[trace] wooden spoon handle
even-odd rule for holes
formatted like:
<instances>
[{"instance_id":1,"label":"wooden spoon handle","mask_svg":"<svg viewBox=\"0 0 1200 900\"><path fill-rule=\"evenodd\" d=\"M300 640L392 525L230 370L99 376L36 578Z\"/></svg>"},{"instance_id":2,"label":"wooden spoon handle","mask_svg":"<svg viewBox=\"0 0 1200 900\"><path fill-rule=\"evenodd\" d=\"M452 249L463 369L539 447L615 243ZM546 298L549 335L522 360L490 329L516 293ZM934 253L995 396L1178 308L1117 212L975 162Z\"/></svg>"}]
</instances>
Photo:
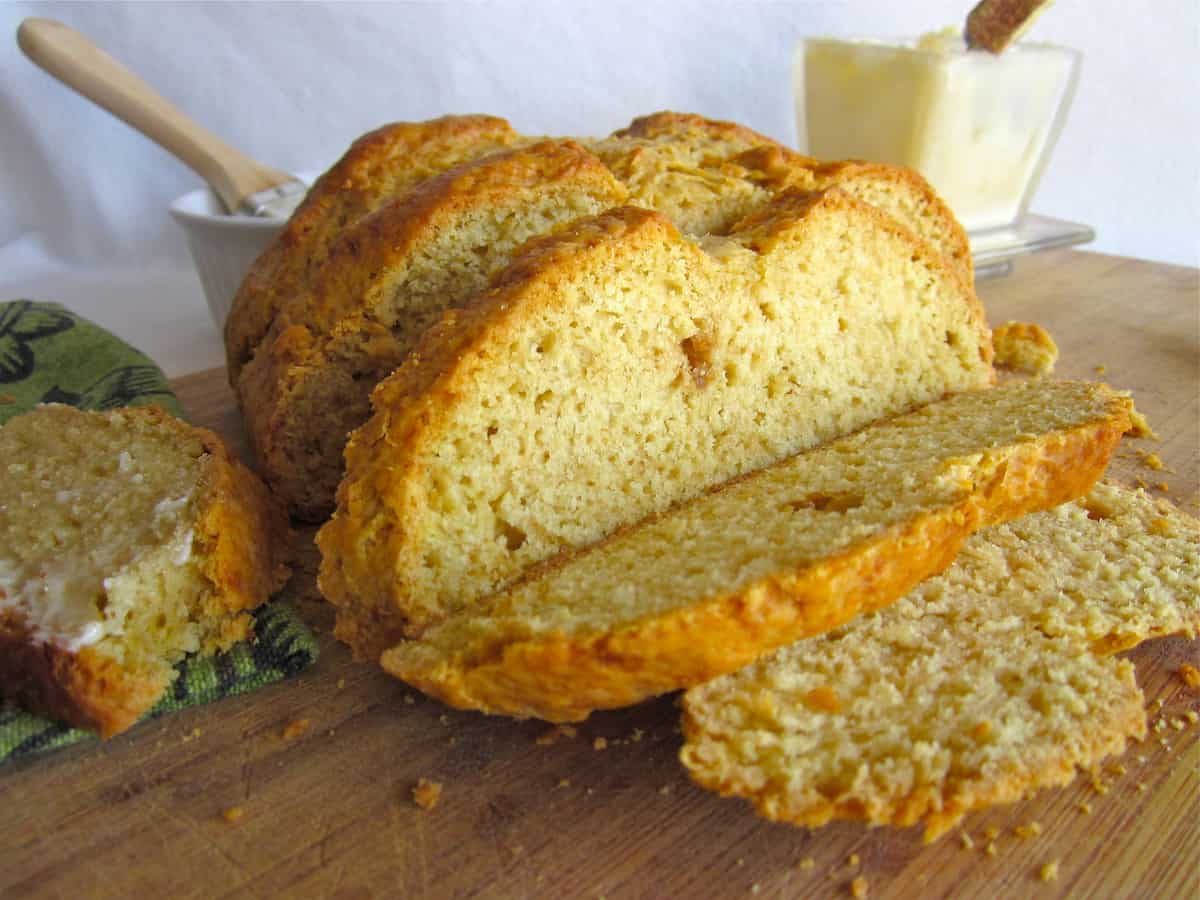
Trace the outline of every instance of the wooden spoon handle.
<instances>
[{"instance_id":1,"label":"wooden spoon handle","mask_svg":"<svg viewBox=\"0 0 1200 900\"><path fill-rule=\"evenodd\" d=\"M239 152L189 118L135 75L77 31L57 21L43 18L27 18L20 25L17 36L19 46L30 59L57 79L116 116L182 161L209 184L230 212L237 210L243 198L254 193L294 179L288 174L263 165Z\"/></svg>"}]
</instances>

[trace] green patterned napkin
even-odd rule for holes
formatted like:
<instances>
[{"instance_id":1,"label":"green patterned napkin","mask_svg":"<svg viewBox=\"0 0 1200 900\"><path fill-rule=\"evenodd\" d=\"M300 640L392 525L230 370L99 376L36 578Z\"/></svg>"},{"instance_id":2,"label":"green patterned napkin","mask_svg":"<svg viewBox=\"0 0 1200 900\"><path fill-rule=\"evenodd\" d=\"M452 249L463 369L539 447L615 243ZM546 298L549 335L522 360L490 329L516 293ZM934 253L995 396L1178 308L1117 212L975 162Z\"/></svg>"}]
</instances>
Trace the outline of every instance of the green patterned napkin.
<instances>
[{"instance_id":1,"label":"green patterned napkin","mask_svg":"<svg viewBox=\"0 0 1200 900\"><path fill-rule=\"evenodd\" d=\"M162 371L150 359L108 332L54 303L19 300L0 303L0 424L42 402L57 402L95 410L155 403L182 418L182 410ZM178 666L179 676L146 718L254 690L302 671L318 657L315 637L289 604L276 600L255 612L255 638L217 656L191 656ZM0 763L93 738L91 733L40 718L10 706L0 706Z\"/></svg>"}]
</instances>

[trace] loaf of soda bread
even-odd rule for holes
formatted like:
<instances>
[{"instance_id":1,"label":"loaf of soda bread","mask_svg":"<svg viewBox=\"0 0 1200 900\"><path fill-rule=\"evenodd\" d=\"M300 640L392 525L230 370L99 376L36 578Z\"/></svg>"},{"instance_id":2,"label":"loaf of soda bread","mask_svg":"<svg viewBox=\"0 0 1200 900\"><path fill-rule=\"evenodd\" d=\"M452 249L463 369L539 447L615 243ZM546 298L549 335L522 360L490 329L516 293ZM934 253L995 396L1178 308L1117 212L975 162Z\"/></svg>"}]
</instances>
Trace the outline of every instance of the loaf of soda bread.
<instances>
[{"instance_id":1,"label":"loaf of soda bread","mask_svg":"<svg viewBox=\"0 0 1200 900\"><path fill-rule=\"evenodd\" d=\"M175 676L174 666L186 653L223 651L250 633L250 612L286 581L287 519L259 480L234 457L214 433L178 421L154 406L99 413L47 404L8 421L0 430L0 695L38 713L109 737L129 727L150 709Z\"/></svg>"},{"instance_id":2,"label":"loaf of soda bread","mask_svg":"<svg viewBox=\"0 0 1200 900\"><path fill-rule=\"evenodd\" d=\"M1044 787L1063 784L1146 734L1144 702L1130 662L1107 655L1153 637L1180 632L1194 638L1200 626L1200 524L1167 504L1139 492L1102 484L1082 500L989 529L970 538L951 568L884 610L852 621L827 635L799 641L745 669L689 690L684 697L682 760L696 782L722 794L747 798L767 818L815 828L835 818L897 827L922 823L931 841L976 809L1017 801Z\"/></svg>"},{"instance_id":3,"label":"loaf of soda bread","mask_svg":"<svg viewBox=\"0 0 1200 900\"><path fill-rule=\"evenodd\" d=\"M888 216L836 190L813 194L785 191L727 236L699 244L685 239L663 215L629 206L576 222L549 237L532 241L468 308L446 314L399 369L373 395L374 414L346 447L347 473L338 490L338 511L320 532L322 592L338 609L338 635L366 658L505 585L526 568L567 548L580 547L714 485L875 421L953 393L992 383L990 336L977 297L939 254Z\"/></svg>"},{"instance_id":4,"label":"loaf of soda bread","mask_svg":"<svg viewBox=\"0 0 1200 900\"><path fill-rule=\"evenodd\" d=\"M315 188L282 237L256 264L240 293L228 326L231 373L261 472L294 515L318 522L332 510L346 435L367 418L371 388L401 362L421 334L444 309L465 306L512 257L521 242L571 220L626 203L660 210L691 238L727 234L786 189L813 191L835 186L878 207L933 244L970 283L970 257L964 233L953 216L919 175L897 167L816 163L743 126L675 113L661 113L641 119L606 139L580 142L522 139L496 119L450 117L423 126L394 126L360 142ZM420 179L461 158L470 160L431 178ZM516 149L492 152L501 141Z\"/></svg>"},{"instance_id":5,"label":"loaf of soda bread","mask_svg":"<svg viewBox=\"0 0 1200 900\"><path fill-rule=\"evenodd\" d=\"M419 639L402 642L382 655L384 669L452 705L495 713L565 722L729 673L776 647L828 630L865 611L881 608L948 565L967 535L981 527L1078 497L1099 477L1129 422L1130 401L1101 385L1063 382L1013 385L957 395L737 479L576 554L566 555L528 574L509 590L430 629Z\"/></svg>"}]
</instances>

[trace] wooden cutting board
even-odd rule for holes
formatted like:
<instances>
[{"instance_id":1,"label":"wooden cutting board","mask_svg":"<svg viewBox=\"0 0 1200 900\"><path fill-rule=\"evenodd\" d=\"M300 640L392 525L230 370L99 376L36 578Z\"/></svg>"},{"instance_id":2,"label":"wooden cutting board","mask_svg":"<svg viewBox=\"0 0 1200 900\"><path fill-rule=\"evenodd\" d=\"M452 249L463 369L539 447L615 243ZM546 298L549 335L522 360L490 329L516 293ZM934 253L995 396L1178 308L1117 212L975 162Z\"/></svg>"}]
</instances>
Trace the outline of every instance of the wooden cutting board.
<instances>
[{"instance_id":1,"label":"wooden cutting board","mask_svg":"<svg viewBox=\"0 0 1200 900\"><path fill-rule=\"evenodd\" d=\"M721 799L690 784L676 758L680 743L673 697L594 717L571 731L450 710L351 658L329 635L329 615L314 593L312 552L290 589L320 631L324 656L314 668L292 681L143 725L107 743L83 745L0 769L0 896L7 897L403 897L849 897L852 879L864 877L871 897L1194 897L1200 894L1200 729L1182 717L1200 703L1176 672L1185 660L1200 666L1200 644L1176 638L1153 642L1131 653L1150 706L1151 736L1098 773L1020 804L970 816L961 829L926 847L919 833L837 824L812 832L762 821L741 801ZM1126 442L1112 472L1127 483L1141 479L1197 515L1200 466L1200 271L1064 250L1021 261L1012 276L980 285L992 325L1011 319L1041 323L1061 346L1058 376L1099 378L1129 391L1162 440ZM245 451L244 435L222 372L185 376L175 384L186 409ZM413 787L424 777L444 788L438 806L426 811L413 802ZM1141 457L1156 452L1167 468L1151 470ZM1020 838L1015 829L1035 824L1041 833ZM1054 881L1040 877L1049 863L1058 863Z\"/></svg>"}]
</instances>

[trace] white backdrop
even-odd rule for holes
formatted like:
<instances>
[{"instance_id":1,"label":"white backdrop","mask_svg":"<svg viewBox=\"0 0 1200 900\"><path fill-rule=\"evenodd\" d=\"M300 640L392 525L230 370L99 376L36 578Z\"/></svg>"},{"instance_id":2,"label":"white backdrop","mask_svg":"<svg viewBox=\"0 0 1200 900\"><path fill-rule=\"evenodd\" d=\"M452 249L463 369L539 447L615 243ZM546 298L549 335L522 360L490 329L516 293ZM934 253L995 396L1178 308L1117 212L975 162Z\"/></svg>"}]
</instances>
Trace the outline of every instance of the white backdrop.
<instances>
[{"instance_id":1,"label":"white backdrop","mask_svg":"<svg viewBox=\"0 0 1200 900\"><path fill-rule=\"evenodd\" d=\"M183 238L164 210L168 202L200 182L157 147L64 88L24 58L13 39L20 20L33 15L60 19L85 33L209 128L260 160L291 170L324 168L356 135L387 121L475 111L504 115L521 131L561 134L606 133L644 112L668 108L737 120L791 144L796 140L789 80L791 48L797 36L816 33L894 35L934 29L961 20L971 0L753 2L749 0L628 0L541 2L304 3L6 3L0 9L0 297L30 286L82 291L77 280L38 281L42 270L87 266L140 271L150 280L190 267ZM1153 15L1132 13L1127 0L1059 0L1037 23L1030 38L1071 45L1085 53L1081 85L1071 117L1033 205L1035 211L1092 224L1100 235L1093 249L1196 266L1200 221L1200 5L1193 0L1154 0ZM174 301L203 316L198 285ZM116 281L132 285L138 276L127 272Z\"/></svg>"}]
</instances>

